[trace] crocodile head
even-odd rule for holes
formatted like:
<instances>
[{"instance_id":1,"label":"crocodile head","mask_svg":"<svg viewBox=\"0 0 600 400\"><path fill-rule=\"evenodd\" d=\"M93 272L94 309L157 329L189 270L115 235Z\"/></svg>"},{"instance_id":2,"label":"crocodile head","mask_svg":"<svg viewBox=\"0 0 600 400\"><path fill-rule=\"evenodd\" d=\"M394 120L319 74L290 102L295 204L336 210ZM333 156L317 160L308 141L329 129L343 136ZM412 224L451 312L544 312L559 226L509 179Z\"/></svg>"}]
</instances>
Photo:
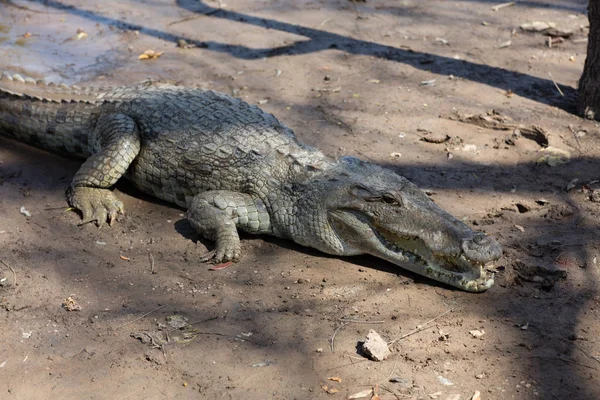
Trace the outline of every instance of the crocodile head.
<instances>
[{"instance_id":1,"label":"crocodile head","mask_svg":"<svg viewBox=\"0 0 600 400\"><path fill-rule=\"evenodd\" d=\"M320 204L314 207L319 215L318 232L313 232L313 240L318 242L310 245L328 253L342 255L369 254L388 261L416 273L470 292L483 292L494 284L494 275L486 271L486 265L499 259L502 252L500 244L486 234L473 231L466 225L440 208L422 191L404 177L375 165L346 156L322 179L317 182Z\"/></svg>"}]
</instances>

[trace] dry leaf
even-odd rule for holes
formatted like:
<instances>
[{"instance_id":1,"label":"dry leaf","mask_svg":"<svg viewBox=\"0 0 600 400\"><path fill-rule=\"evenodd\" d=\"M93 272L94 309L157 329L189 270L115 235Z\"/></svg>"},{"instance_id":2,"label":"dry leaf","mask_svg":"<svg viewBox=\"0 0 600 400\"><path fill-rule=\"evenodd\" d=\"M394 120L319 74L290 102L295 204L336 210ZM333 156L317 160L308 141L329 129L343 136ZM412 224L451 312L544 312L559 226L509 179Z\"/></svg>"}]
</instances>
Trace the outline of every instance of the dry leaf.
<instances>
[{"instance_id":1,"label":"dry leaf","mask_svg":"<svg viewBox=\"0 0 600 400\"><path fill-rule=\"evenodd\" d=\"M162 52L157 52L153 50L149 49L150 50L147 50L138 57L138 59L142 60L155 59L159 57L164 53Z\"/></svg>"},{"instance_id":2,"label":"dry leaf","mask_svg":"<svg viewBox=\"0 0 600 400\"><path fill-rule=\"evenodd\" d=\"M328 380L333 381L340 383L342 382L342 378L338 377L329 377Z\"/></svg>"},{"instance_id":3,"label":"dry leaf","mask_svg":"<svg viewBox=\"0 0 600 400\"><path fill-rule=\"evenodd\" d=\"M123 260L128 261L131 259L123 255L120 255L120 258Z\"/></svg>"},{"instance_id":4,"label":"dry leaf","mask_svg":"<svg viewBox=\"0 0 600 400\"><path fill-rule=\"evenodd\" d=\"M338 392L339 392L339 390L335 388L328 388L328 386L324 385L322 386L321 386L324 391L329 394L334 394Z\"/></svg>"},{"instance_id":5,"label":"dry leaf","mask_svg":"<svg viewBox=\"0 0 600 400\"><path fill-rule=\"evenodd\" d=\"M370 400L381 400L381 397L379 395L379 384L375 384L374 388L373 389L373 395Z\"/></svg>"},{"instance_id":6,"label":"dry leaf","mask_svg":"<svg viewBox=\"0 0 600 400\"><path fill-rule=\"evenodd\" d=\"M62 306L64 308L68 311L79 311L83 308L70 296L63 301Z\"/></svg>"},{"instance_id":7,"label":"dry leaf","mask_svg":"<svg viewBox=\"0 0 600 400\"><path fill-rule=\"evenodd\" d=\"M77 30L76 40L80 40L86 38L88 35L83 29L79 28Z\"/></svg>"},{"instance_id":8,"label":"dry leaf","mask_svg":"<svg viewBox=\"0 0 600 400\"><path fill-rule=\"evenodd\" d=\"M348 400L352 400L364 398L372 395L373 394L373 390L371 389L367 389L369 390L364 390L360 392L353 394L347 397Z\"/></svg>"}]
</instances>

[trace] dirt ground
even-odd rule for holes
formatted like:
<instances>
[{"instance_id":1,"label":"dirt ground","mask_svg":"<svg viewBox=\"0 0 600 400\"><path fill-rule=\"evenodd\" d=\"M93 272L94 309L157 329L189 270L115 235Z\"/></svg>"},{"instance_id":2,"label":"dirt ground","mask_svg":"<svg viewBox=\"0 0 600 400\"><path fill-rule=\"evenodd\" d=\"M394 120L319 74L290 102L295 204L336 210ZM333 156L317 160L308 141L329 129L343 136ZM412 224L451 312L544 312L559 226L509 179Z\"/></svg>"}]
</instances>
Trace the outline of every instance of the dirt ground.
<instances>
[{"instance_id":1,"label":"dirt ground","mask_svg":"<svg viewBox=\"0 0 600 400\"><path fill-rule=\"evenodd\" d=\"M585 61L587 29L586 0L528 0L494 11L497 0L402 0L193 1L135 0L123 1L41 0L0 2L0 69L71 83L105 85L136 83L149 78L226 92L263 107L294 129L302 141L333 155L353 155L382 164L413 180L447 211L499 239L505 254L497 264L496 285L484 294L470 294L437 284L372 257L334 258L289 242L266 237L243 237L243 261L216 272L199 259L211 244L198 239L178 208L148 198L121 181L116 190L129 212L125 221L110 228L77 225L78 214L66 210L65 190L80 163L0 137L0 399L169 399L173 398L278 399L343 399L376 386L381 399L470 399L479 390L481 399L600 399L599 278L600 217L597 188L600 141L599 125L574 116L575 89ZM453 120L449 116L484 115L491 110L514 119L523 135ZM392 344L393 355L383 362L368 361L356 350L371 328ZM519 29L530 21L555 22L557 31L573 31L562 41ZM192 324L185 333L165 324L175 314ZM148 49L163 53L159 58L139 61L138 56ZM69 312L61 305L70 296L82 309ZM533 124L547 133L527 134ZM166 345L159 340L167 331L171 335Z\"/></svg>"}]
</instances>

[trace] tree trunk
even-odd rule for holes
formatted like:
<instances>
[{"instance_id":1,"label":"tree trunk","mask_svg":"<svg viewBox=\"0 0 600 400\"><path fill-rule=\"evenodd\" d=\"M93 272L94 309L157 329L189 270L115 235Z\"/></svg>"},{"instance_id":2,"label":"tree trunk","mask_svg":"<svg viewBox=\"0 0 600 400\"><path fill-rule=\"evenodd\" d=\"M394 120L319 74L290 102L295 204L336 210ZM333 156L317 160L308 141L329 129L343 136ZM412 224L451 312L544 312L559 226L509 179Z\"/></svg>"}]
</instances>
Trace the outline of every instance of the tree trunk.
<instances>
[{"instance_id":1,"label":"tree trunk","mask_svg":"<svg viewBox=\"0 0 600 400\"><path fill-rule=\"evenodd\" d=\"M587 54L583 72L579 82L578 112L582 117L596 120L600 120L600 1L596 0L589 0L588 9L588 16L590 24Z\"/></svg>"}]
</instances>

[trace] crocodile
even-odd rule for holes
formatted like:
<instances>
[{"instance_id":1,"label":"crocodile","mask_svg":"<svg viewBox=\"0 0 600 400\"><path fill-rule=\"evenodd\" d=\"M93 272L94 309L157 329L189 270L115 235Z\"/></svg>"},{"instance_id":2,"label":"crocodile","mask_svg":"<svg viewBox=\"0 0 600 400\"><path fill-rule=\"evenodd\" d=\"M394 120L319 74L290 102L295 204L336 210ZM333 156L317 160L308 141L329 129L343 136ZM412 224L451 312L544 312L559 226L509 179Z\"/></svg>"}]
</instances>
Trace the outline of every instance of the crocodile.
<instances>
[{"instance_id":1,"label":"crocodile","mask_svg":"<svg viewBox=\"0 0 600 400\"><path fill-rule=\"evenodd\" d=\"M124 215L124 206L111 189L122 176L143 192L186 209L186 218L199 235L214 242L214 249L201 260L222 263L241 259L241 245L238 232L273 235L337 256L369 254L421 275L469 292L483 292L494 284L494 275L487 266L500 258L502 250L498 242L484 233L475 231L442 209L414 184L392 170L349 156L335 158L300 142L291 129L258 107L218 92L155 82L145 82L130 86L97 88L60 85L4 72L0 81L0 134L49 151L84 159L67 192L67 201L82 215L81 223L112 224Z\"/></svg>"}]
</instances>

